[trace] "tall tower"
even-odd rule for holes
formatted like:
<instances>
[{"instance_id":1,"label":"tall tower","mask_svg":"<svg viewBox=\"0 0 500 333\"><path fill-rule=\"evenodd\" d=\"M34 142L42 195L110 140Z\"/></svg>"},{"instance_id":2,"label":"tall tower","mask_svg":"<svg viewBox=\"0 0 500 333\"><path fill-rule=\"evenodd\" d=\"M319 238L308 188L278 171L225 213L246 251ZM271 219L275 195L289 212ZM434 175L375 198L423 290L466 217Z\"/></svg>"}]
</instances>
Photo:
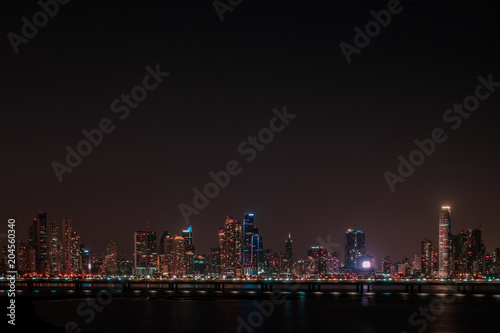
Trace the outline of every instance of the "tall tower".
<instances>
[{"instance_id":1,"label":"tall tower","mask_svg":"<svg viewBox=\"0 0 500 333\"><path fill-rule=\"evenodd\" d=\"M48 224L48 267L51 274L57 274L61 273L61 264L62 258L61 245L59 233L59 228L57 224L53 221Z\"/></svg>"},{"instance_id":2,"label":"tall tower","mask_svg":"<svg viewBox=\"0 0 500 333\"><path fill-rule=\"evenodd\" d=\"M345 266L348 268L359 268L358 259L366 255L365 240L365 234L360 230L347 229L346 234L345 259Z\"/></svg>"},{"instance_id":3,"label":"tall tower","mask_svg":"<svg viewBox=\"0 0 500 333\"><path fill-rule=\"evenodd\" d=\"M186 273L188 275L190 275L194 273L194 256L195 248L193 244L192 237L192 226L189 226L188 228L182 231L182 236L184 240L186 247L185 251Z\"/></svg>"},{"instance_id":4,"label":"tall tower","mask_svg":"<svg viewBox=\"0 0 500 333\"><path fill-rule=\"evenodd\" d=\"M292 273L293 261L293 245L292 240L290 232L285 242L285 256L284 260L285 262L284 269L284 273Z\"/></svg>"},{"instance_id":5,"label":"tall tower","mask_svg":"<svg viewBox=\"0 0 500 333\"><path fill-rule=\"evenodd\" d=\"M47 214L40 211L39 213L33 221L34 240L35 258L35 263L37 274L46 274L48 266L48 253L47 230Z\"/></svg>"},{"instance_id":6,"label":"tall tower","mask_svg":"<svg viewBox=\"0 0 500 333\"><path fill-rule=\"evenodd\" d=\"M238 277L242 275L242 223L229 216L227 216L224 227L219 229L220 263L221 274L230 276L234 275Z\"/></svg>"},{"instance_id":7,"label":"tall tower","mask_svg":"<svg viewBox=\"0 0 500 333\"><path fill-rule=\"evenodd\" d=\"M438 267L438 271L439 277L444 278L448 278L450 275L450 269L451 231L451 206L442 206L441 210L439 214L439 230Z\"/></svg>"},{"instance_id":8,"label":"tall tower","mask_svg":"<svg viewBox=\"0 0 500 333\"><path fill-rule=\"evenodd\" d=\"M243 248L242 253L242 262L245 275L258 275L263 268L263 245L262 238L259 234L259 230L254 225L254 213L245 213L242 226L243 230L242 239L242 244Z\"/></svg>"},{"instance_id":9,"label":"tall tower","mask_svg":"<svg viewBox=\"0 0 500 333\"><path fill-rule=\"evenodd\" d=\"M431 240L425 239L425 240L421 242L421 270L423 275L426 276L430 276L434 273L433 248L433 244Z\"/></svg>"},{"instance_id":10,"label":"tall tower","mask_svg":"<svg viewBox=\"0 0 500 333\"><path fill-rule=\"evenodd\" d=\"M134 233L134 274L139 275L144 275L144 271L146 270L147 264L147 259L146 236L146 232L143 230L139 230Z\"/></svg>"},{"instance_id":11,"label":"tall tower","mask_svg":"<svg viewBox=\"0 0 500 333\"><path fill-rule=\"evenodd\" d=\"M111 275L116 274L118 271L118 258L117 247L116 243L112 240L107 244L106 250L105 265L106 270L106 274Z\"/></svg>"},{"instance_id":12,"label":"tall tower","mask_svg":"<svg viewBox=\"0 0 500 333\"><path fill-rule=\"evenodd\" d=\"M66 274L71 274L71 247L72 225L72 220L67 217L63 217L62 220L62 260L63 272Z\"/></svg>"},{"instance_id":13,"label":"tall tower","mask_svg":"<svg viewBox=\"0 0 500 333\"><path fill-rule=\"evenodd\" d=\"M174 254L173 259L173 264L174 274L178 277L184 277L186 273L186 246L185 239L181 236L174 236L173 250Z\"/></svg>"}]
</instances>

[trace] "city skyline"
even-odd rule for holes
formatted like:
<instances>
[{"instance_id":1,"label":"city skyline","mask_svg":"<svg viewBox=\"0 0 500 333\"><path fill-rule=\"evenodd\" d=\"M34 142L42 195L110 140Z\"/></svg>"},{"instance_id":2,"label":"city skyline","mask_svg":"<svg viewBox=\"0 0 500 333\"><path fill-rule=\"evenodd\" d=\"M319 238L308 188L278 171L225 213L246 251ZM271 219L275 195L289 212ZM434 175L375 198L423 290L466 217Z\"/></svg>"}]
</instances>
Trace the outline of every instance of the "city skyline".
<instances>
[{"instance_id":1,"label":"city skyline","mask_svg":"<svg viewBox=\"0 0 500 333\"><path fill-rule=\"evenodd\" d=\"M499 129L500 87L500 3L489 0L466 1L394 0L311 3L261 0L159 1L34 0L9 2L2 25L3 37L0 127L2 162L0 166L0 221L0 265L4 272L0 284L13 302L8 314L19 325L37 324L39 331L174 332L328 331L334 326L344 332L378 332L451 331L459 333L488 329L500 308L500 205L496 205L500 180ZM52 275L42 284L36 271ZM362 312L362 321L349 319ZM179 281L179 277L202 281Z\"/></svg>"},{"instance_id":2,"label":"city skyline","mask_svg":"<svg viewBox=\"0 0 500 333\"><path fill-rule=\"evenodd\" d=\"M290 263L293 251L291 234L286 238L282 247L263 246L263 237L254 223L255 214L246 212L239 221L227 215L225 225L219 228L218 250L211 248L206 254L195 250L196 240L204 237L193 237L193 227L189 226L179 232L159 231L150 230L148 221L145 230L137 229L134 233L134 250L132 255L120 256L117 250L117 244L112 239L107 243L105 254L103 267L108 267L112 261L112 270L116 273L119 257L132 259L134 275L152 275L163 271L173 272L177 275L193 275L195 262L203 271L217 260L217 273L233 276L255 276L269 273L269 255L279 254L279 273L295 274L299 266L303 266L302 271L311 270L308 265L304 266L312 255L318 260L327 254L337 256L336 262L311 269L325 271L326 267L332 265L340 272L356 272L366 267L375 269L379 272L388 273L385 265L391 265L391 256L375 257L366 246L365 233L358 229L348 229L345 233L345 247L338 244L329 244L333 240L329 237L326 246L314 244L309 246L306 256L300 254ZM476 229L463 229L453 234L451 226L451 206L442 206L438 216L438 241L435 248L432 241L427 238L421 242L420 251L413 254L401 253L397 256L392 256L393 262L404 267L391 269L392 273L401 271L409 274L417 269L422 272L436 272L438 277L447 278L457 271L465 273L486 271L486 261L497 260L498 244L491 249L492 253L487 252L480 228ZM73 229L72 220L66 216L62 218L62 229L59 233L59 225L52 220L47 220L47 213L39 211L29 229L26 249L20 252L27 254L25 260L19 260L31 270L53 272L57 274L67 274L71 273L90 274L92 265L96 265L98 258L104 257L84 245L77 231ZM463 246L475 248L473 258ZM342 247L345 259L341 261ZM19 242L26 244L22 237ZM472 265L472 261L480 263ZM206 270L211 273L212 268Z\"/></svg>"}]
</instances>

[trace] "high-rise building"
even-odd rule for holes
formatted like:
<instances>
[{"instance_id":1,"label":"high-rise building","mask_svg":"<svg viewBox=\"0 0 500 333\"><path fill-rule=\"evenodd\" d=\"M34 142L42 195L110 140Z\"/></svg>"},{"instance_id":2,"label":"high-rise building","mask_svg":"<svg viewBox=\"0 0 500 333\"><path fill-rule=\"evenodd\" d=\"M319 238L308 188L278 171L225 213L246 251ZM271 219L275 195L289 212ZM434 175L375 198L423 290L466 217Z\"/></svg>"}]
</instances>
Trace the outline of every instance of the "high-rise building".
<instances>
[{"instance_id":1,"label":"high-rise building","mask_svg":"<svg viewBox=\"0 0 500 333\"><path fill-rule=\"evenodd\" d=\"M438 252L438 271L439 277L444 278L449 278L451 273L450 266L451 238L451 206L442 206L441 210L439 214L439 243Z\"/></svg>"},{"instance_id":2,"label":"high-rise building","mask_svg":"<svg viewBox=\"0 0 500 333\"><path fill-rule=\"evenodd\" d=\"M199 254L195 256L193 266L193 274L196 276L205 276L206 272L206 259L205 255L201 254Z\"/></svg>"},{"instance_id":3,"label":"high-rise building","mask_svg":"<svg viewBox=\"0 0 500 333\"><path fill-rule=\"evenodd\" d=\"M71 235L70 242L70 266L71 272L75 274L79 274L82 273L81 258L81 246L80 237L77 231L73 230Z\"/></svg>"},{"instance_id":4,"label":"high-rise building","mask_svg":"<svg viewBox=\"0 0 500 333\"><path fill-rule=\"evenodd\" d=\"M173 249L174 254L173 259L173 267L174 275L178 277L184 277L186 274L186 246L184 238L181 236L174 236Z\"/></svg>"},{"instance_id":5,"label":"high-rise building","mask_svg":"<svg viewBox=\"0 0 500 333\"><path fill-rule=\"evenodd\" d=\"M62 247L59 234L59 228L57 224L53 221L51 221L48 226L48 268L50 273L57 275L61 273L62 255Z\"/></svg>"},{"instance_id":6,"label":"high-rise building","mask_svg":"<svg viewBox=\"0 0 500 333\"><path fill-rule=\"evenodd\" d=\"M105 268L106 274L110 275L114 275L117 274L118 270L118 254L117 247L116 243L112 240L107 244L106 251L105 264Z\"/></svg>"},{"instance_id":7,"label":"high-rise building","mask_svg":"<svg viewBox=\"0 0 500 333\"><path fill-rule=\"evenodd\" d=\"M308 272L309 275L322 275L327 273L327 263L328 253L325 247L321 246L312 246L308 251L308 258L311 262L310 261Z\"/></svg>"},{"instance_id":8,"label":"high-rise building","mask_svg":"<svg viewBox=\"0 0 500 333\"><path fill-rule=\"evenodd\" d=\"M352 268L356 269L361 267L360 259L366 255L365 238L365 234L360 230L348 229L346 232L345 260L345 266L348 268Z\"/></svg>"},{"instance_id":9,"label":"high-rise building","mask_svg":"<svg viewBox=\"0 0 500 333\"><path fill-rule=\"evenodd\" d=\"M292 273L293 263L293 244L291 236L290 232L285 242L285 251L283 273L290 274Z\"/></svg>"},{"instance_id":10,"label":"high-rise building","mask_svg":"<svg viewBox=\"0 0 500 333\"><path fill-rule=\"evenodd\" d=\"M28 272L27 262L28 258L28 245L26 241L22 239L19 239L17 243L17 262L16 260L17 266L17 270L19 274L26 273Z\"/></svg>"},{"instance_id":11,"label":"high-rise building","mask_svg":"<svg viewBox=\"0 0 500 333\"><path fill-rule=\"evenodd\" d=\"M188 228L182 231L182 237L184 238L186 245L192 245L192 226L189 226Z\"/></svg>"},{"instance_id":12,"label":"high-rise building","mask_svg":"<svg viewBox=\"0 0 500 333\"><path fill-rule=\"evenodd\" d=\"M244 271L244 275L251 276L258 275L262 272L264 267L263 256L263 243L262 238L259 234L259 230L254 226L254 213L245 213L242 226L243 231L242 250L242 263Z\"/></svg>"},{"instance_id":13,"label":"high-rise building","mask_svg":"<svg viewBox=\"0 0 500 333\"><path fill-rule=\"evenodd\" d=\"M134 232L134 273L137 275L152 275L155 273L157 266L158 253L157 252L157 245L156 232L152 231L151 232L148 227L148 231L140 230Z\"/></svg>"},{"instance_id":14,"label":"high-rise building","mask_svg":"<svg viewBox=\"0 0 500 333\"><path fill-rule=\"evenodd\" d=\"M220 275L221 271L220 265L221 255L221 249L222 248L219 247L215 248L211 248L209 253L208 262L208 272L211 276L215 276L216 277Z\"/></svg>"},{"instance_id":15,"label":"high-rise building","mask_svg":"<svg viewBox=\"0 0 500 333\"><path fill-rule=\"evenodd\" d=\"M238 277L242 276L242 223L229 216L227 216L224 226L225 227L219 228L220 265L221 274L228 276L234 276Z\"/></svg>"},{"instance_id":16,"label":"high-rise building","mask_svg":"<svg viewBox=\"0 0 500 333\"><path fill-rule=\"evenodd\" d=\"M146 232L143 230L139 230L134 233L134 274L139 275L145 275L147 267L147 260L146 237Z\"/></svg>"},{"instance_id":17,"label":"high-rise building","mask_svg":"<svg viewBox=\"0 0 500 333\"><path fill-rule=\"evenodd\" d=\"M335 274L339 272L341 267L340 260L340 254L336 252L332 252L334 253L327 253L327 260L326 264L327 268L327 273L330 274Z\"/></svg>"},{"instance_id":18,"label":"high-rise building","mask_svg":"<svg viewBox=\"0 0 500 333\"><path fill-rule=\"evenodd\" d=\"M390 256L387 256L383 258L382 268L383 266L382 270L384 274L390 274L391 269L391 260Z\"/></svg>"},{"instance_id":19,"label":"high-rise building","mask_svg":"<svg viewBox=\"0 0 500 333\"><path fill-rule=\"evenodd\" d=\"M186 246L185 251L185 256L186 274L190 276L194 274L194 266L195 250L195 246L193 245L192 236L192 226L189 226L188 228L182 231L182 236L184 240Z\"/></svg>"},{"instance_id":20,"label":"high-rise building","mask_svg":"<svg viewBox=\"0 0 500 333\"><path fill-rule=\"evenodd\" d=\"M160 243L158 251L159 254L165 254L165 248L164 243L166 238L169 237L170 237L170 233L168 231L164 231L163 234L160 239Z\"/></svg>"},{"instance_id":21,"label":"high-rise building","mask_svg":"<svg viewBox=\"0 0 500 333\"><path fill-rule=\"evenodd\" d=\"M425 239L425 240L421 242L421 271L422 275L426 276L430 276L434 274L435 269L434 264L434 253L433 242L427 239Z\"/></svg>"},{"instance_id":22,"label":"high-rise building","mask_svg":"<svg viewBox=\"0 0 500 333\"><path fill-rule=\"evenodd\" d=\"M92 268L91 254L89 249L87 249L83 243L80 243L80 254L79 259L80 257L80 263L79 265L81 274L91 274Z\"/></svg>"},{"instance_id":23,"label":"high-rise building","mask_svg":"<svg viewBox=\"0 0 500 333\"><path fill-rule=\"evenodd\" d=\"M72 220L67 217L62 217L62 236L61 234L62 241L62 270L64 274L72 274L71 267L71 247L72 225Z\"/></svg>"},{"instance_id":24,"label":"high-rise building","mask_svg":"<svg viewBox=\"0 0 500 333\"><path fill-rule=\"evenodd\" d=\"M34 238L34 242L33 243L35 251L35 265L37 274L42 274L44 275L48 273L48 259L47 224L47 213L42 213L41 210L33 221L33 228L32 230Z\"/></svg>"}]
</instances>

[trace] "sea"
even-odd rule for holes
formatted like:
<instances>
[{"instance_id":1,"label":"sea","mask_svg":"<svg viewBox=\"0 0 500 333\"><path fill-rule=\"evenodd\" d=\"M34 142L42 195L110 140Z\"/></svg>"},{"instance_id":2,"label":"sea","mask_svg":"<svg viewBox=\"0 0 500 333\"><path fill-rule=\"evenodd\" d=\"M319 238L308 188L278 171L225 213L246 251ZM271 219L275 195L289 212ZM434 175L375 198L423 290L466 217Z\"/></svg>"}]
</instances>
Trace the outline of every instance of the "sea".
<instances>
[{"instance_id":1,"label":"sea","mask_svg":"<svg viewBox=\"0 0 500 333\"><path fill-rule=\"evenodd\" d=\"M393 287L373 288L362 293L356 292L347 286L313 292L296 289L275 289L271 291L263 291L244 285L239 288L222 291L192 289L175 291L161 289L136 291L128 294L112 293L105 289L94 289L78 295L70 295L65 291L47 290L37 297L19 296L18 300L24 302L18 308L18 324L22 327L24 321L37 325L35 332L107 332L111 333L134 332L348 332L370 333L381 332L410 333L416 332L441 333L499 332L500 304L500 289L477 290L473 293L459 292L451 287L442 286L424 287L421 293L411 293L398 286Z\"/></svg>"}]
</instances>

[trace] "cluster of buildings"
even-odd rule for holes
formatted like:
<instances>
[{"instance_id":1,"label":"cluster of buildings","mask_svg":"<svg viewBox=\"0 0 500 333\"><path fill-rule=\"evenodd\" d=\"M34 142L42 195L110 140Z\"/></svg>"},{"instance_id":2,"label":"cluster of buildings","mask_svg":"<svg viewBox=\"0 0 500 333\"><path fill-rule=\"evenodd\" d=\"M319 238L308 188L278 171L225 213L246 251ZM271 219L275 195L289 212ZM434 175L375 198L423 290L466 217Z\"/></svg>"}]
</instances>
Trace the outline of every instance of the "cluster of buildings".
<instances>
[{"instance_id":1,"label":"cluster of buildings","mask_svg":"<svg viewBox=\"0 0 500 333\"><path fill-rule=\"evenodd\" d=\"M492 274L499 274L500 249L496 248L491 254L486 252L482 237L482 232L480 228L463 230L456 234L452 234L451 229L452 222L451 215L451 207L444 205L439 213L439 235L437 248L433 245L432 241L425 239L421 245L421 274L425 276L444 278L452 278L471 277Z\"/></svg>"},{"instance_id":2,"label":"cluster of buildings","mask_svg":"<svg viewBox=\"0 0 500 333\"><path fill-rule=\"evenodd\" d=\"M439 213L438 242L436 247L430 239L421 241L421 252L412 258L404 257L400 262L392 262L388 255L379 263L374 256L367 254L365 235L362 230L348 229L345 234L344 260L336 250L340 245L330 246L316 245L310 247L305 258L293 261L293 241L289 233L282 252L264 248L263 238L254 222L254 213L244 213L241 220L227 216L223 226L218 228L218 246L210 249L208 255L196 253L193 241L193 230L191 226L176 235L166 231L159 235L149 229L149 222L146 229L134 232L134 254L129 261L126 256L119 256L116 243L112 240L107 244L105 253L92 254L81 242L78 232L74 230L71 218L63 217L61 225L47 219L47 213L38 212L29 228L29 236L27 241L21 239L17 243L17 270L20 275L36 276L115 275L123 276L188 278L203 277L237 277L287 277L318 278L337 276L379 276L443 278L464 278L494 275L500 275L500 249L496 248L491 254L486 252L480 228L463 230L455 234L451 234L451 208L444 205ZM7 272L7 246L2 246L0 254L0 271Z\"/></svg>"},{"instance_id":3,"label":"cluster of buildings","mask_svg":"<svg viewBox=\"0 0 500 333\"><path fill-rule=\"evenodd\" d=\"M29 226L28 239L19 239L16 244L16 269L19 275L36 276L71 276L97 274L107 275L126 274L132 274L132 263L123 257L119 259L116 243L111 240L107 245L107 249L105 254L92 255L81 241L78 231L74 229L71 218L63 217L60 225L47 217L47 213L40 211ZM0 251L0 272L10 271L7 267L7 246L1 246Z\"/></svg>"},{"instance_id":4,"label":"cluster of buildings","mask_svg":"<svg viewBox=\"0 0 500 333\"><path fill-rule=\"evenodd\" d=\"M284 273L291 274L293 261L292 256L292 240L290 234L285 243L285 254L277 253L263 247L263 238L254 223L254 213L245 213L241 221L227 215L224 225L218 229L218 246L210 249L208 255L195 253L195 246L193 242L193 230L190 226L179 234L172 235L168 231L164 231L158 243L156 231L139 230L134 233L134 275L141 276L188 277L202 276L223 277L238 277L259 276L265 274L270 274L274 275Z\"/></svg>"}]
</instances>

